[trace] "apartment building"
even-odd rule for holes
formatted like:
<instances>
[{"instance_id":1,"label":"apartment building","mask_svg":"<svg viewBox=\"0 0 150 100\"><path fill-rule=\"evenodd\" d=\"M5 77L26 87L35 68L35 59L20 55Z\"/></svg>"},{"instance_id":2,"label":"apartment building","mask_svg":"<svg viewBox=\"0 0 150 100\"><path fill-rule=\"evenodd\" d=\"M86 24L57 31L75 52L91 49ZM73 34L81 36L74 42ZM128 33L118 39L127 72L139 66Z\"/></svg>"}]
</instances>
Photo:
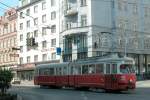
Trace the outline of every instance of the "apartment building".
<instances>
[{"instance_id":1,"label":"apartment building","mask_svg":"<svg viewBox=\"0 0 150 100\"><path fill-rule=\"evenodd\" d=\"M134 58L136 62L136 72L141 73L150 71L149 63L150 61L150 51L149 53L150 48L149 43L150 43L149 38L150 33L149 32L149 13L150 9L149 6L150 2L147 0L92 0L60 0L59 5L60 3L60 42L62 50L62 57L63 61L72 61L82 59L89 57L98 56L102 56L113 53L117 53L120 56L129 56Z\"/></svg>"},{"instance_id":2,"label":"apartment building","mask_svg":"<svg viewBox=\"0 0 150 100\"><path fill-rule=\"evenodd\" d=\"M59 47L59 18L59 14L58 10L59 6L57 2L60 0L20 0L19 2L19 6L17 10L18 14L18 37L17 39L19 40L18 45L20 48L19 54L20 56L19 65L20 65L17 70L18 70L18 76L22 79L28 80L32 80L33 78L33 72L36 64L59 62L60 60L60 55L56 55L56 48ZM29 45L33 43L31 42L34 42L34 45Z\"/></svg>"},{"instance_id":3,"label":"apartment building","mask_svg":"<svg viewBox=\"0 0 150 100\"><path fill-rule=\"evenodd\" d=\"M125 56L134 57L136 64L136 72L141 73L150 71L149 65L150 61L150 51L149 26L149 13L150 9L149 7L150 3L149 0L87 0L19 0L18 17L18 32L17 39L19 40L18 44L20 48L19 55L19 61L20 67L18 67L19 72L20 77L24 79L32 79L33 71L36 64L58 62L63 62L74 61L89 58L87 57L104 56L112 53L116 53L120 56ZM61 48L61 54L57 56L56 51L57 47ZM29 39L33 40L34 42L32 46L27 43Z\"/></svg>"},{"instance_id":4,"label":"apartment building","mask_svg":"<svg viewBox=\"0 0 150 100\"><path fill-rule=\"evenodd\" d=\"M17 14L15 8L11 8L13 9L8 9L4 14L3 16L0 16L0 68L8 69L12 68L17 67L19 55L18 56L17 51L12 49L12 48L16 48L17 46L17 32L16 28L17 20Z\"/></svg>"}]
</instances>

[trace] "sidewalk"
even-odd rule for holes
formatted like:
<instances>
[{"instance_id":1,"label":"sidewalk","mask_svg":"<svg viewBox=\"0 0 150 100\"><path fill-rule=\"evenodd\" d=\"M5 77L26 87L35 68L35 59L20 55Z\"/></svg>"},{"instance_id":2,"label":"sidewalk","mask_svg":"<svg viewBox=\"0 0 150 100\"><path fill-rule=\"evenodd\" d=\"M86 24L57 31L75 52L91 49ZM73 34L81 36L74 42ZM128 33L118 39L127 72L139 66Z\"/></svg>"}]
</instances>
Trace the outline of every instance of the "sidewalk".
<instances>
[{"instance_id":1,"label":"sidewalk","mask_svg":"<svg viewBox=\"0 0 150 100\"><path fill-rule=\"evenodd\" d=\"M150 88L150 80L145 80L143 81L137 81L136 84L137 87L145 87Z\"/></svg>"},{"instance_id":2,"label":"sidewalk","mask_svg":"<svg viewBox=\"0 0 150 100\"><path fill-rule=\"evenodd\" d=\"M21 84L12 84L12 86L21 86L30 87L34 87L35 85L34 86L34 81L30 81L24 80L26 81L21 81Z\"/></svg>"}]
</instances>

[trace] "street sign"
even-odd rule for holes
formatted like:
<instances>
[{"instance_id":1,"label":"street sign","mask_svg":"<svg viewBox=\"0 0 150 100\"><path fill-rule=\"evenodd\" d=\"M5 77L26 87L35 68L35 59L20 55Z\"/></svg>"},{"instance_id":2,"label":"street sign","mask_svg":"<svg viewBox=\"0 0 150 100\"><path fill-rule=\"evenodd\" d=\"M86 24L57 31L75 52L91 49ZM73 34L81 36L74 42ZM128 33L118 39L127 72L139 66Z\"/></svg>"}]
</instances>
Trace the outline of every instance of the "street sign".
<instances>
[{"instance_id":1,"label":"street sign","mask_svg":"<svg viewBox=\"0 0 150 100\"><path fill-rule=\"evenodd\" d=\"M59 47L57 47L56 50L57 55L61 55L61 48Z\"/></svg>"},{"instance_id":2,"label":"street sign","mask_svg":"<svg viewBox=\"0 0 150 100\"><path fill-rule=\"evenodd\" d=\"M19 54L11 54L8 56L15 57L19 57Z\"/></svg>"}]
</instances>

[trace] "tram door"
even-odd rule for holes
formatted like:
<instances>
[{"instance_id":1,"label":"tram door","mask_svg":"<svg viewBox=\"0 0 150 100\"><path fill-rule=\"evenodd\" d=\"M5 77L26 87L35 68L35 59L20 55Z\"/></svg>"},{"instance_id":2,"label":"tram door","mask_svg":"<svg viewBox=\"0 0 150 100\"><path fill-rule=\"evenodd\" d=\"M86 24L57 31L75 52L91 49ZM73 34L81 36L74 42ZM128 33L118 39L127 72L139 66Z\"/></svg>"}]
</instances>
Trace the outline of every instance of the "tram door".
<instances>
[{"instance_id":1,"label":"tram door","mask_svg":"<svg viewBox=\"0 0 150 100\"><path fill-rule=\"evenodd\" d=\"M105 82L105 88L108 89L115 89L117 86L117 74L116 76L117 72L117 64L110 63L112 64L106 64L106 69Z\"/></svg>"}]
</instances>

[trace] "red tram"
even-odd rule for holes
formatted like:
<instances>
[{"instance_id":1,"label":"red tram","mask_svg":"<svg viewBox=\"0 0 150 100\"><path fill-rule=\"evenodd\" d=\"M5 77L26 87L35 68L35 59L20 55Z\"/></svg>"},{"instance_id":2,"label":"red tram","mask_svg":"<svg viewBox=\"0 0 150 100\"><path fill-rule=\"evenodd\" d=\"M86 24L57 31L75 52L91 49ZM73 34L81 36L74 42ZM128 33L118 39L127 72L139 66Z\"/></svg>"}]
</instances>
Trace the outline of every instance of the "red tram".
<instances>
[{"instance_id":1,"label":"red tram","mask_svg":"<svg viewBox=\"0 0 150 100\"><path fill-rule=\"evenodd\" d=\"M68 62L56 64L45 64L37 65L35 71L34 84L37 85L44 86L57 87L61 87L66 86L66 87L85 88L98 88L108 90L113 90L122 91L130 89L135 89L136 87L136 76L134 72L134 60L131 58L126 57L122 58L116 57L108 57L110 58L97 59L81 61L72 62Z\"/></svg>"}]
</instances>

